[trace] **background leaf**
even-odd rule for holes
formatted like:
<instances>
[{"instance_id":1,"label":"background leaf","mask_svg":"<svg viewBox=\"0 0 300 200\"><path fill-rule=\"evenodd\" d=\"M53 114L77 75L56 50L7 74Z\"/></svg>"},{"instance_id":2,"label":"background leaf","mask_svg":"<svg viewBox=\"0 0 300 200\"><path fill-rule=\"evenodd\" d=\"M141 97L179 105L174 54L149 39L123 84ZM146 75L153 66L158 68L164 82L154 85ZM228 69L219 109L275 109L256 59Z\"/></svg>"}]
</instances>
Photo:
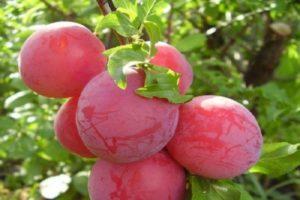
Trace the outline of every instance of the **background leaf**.
<instances>
[{"instance_id":1,"label":"background leaf","mask_svg":"<svg viewBox=\"0 0 300 200\"><path fill-rule=\"evenodd\" d=\"M261 157L258 163L250 169L250 172L255 173L261 173L269 175L273 177L281 176L284 174L288 173L297 167L300 166L300 144L291 144L283 142L281 143L265 144L263 150Z\"/></svg>"}]
</instances>

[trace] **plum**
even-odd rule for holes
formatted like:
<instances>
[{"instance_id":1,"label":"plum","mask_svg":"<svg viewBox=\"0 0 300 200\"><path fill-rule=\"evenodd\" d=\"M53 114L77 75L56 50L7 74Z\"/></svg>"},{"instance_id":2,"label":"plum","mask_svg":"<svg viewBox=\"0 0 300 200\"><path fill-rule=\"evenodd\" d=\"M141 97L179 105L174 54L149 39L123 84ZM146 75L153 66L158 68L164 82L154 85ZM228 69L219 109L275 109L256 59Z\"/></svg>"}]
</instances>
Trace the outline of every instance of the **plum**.
<instances>
[{"instance_id":1,"label":"plum","mask_svg":"<svg viewBox=\"0 0 300 200\"><path fill-rule=\"evenodd\" d=\"M148 99L136 94L135 90L143 85L145 76L142 72L132 72L127 77L127 87L124 91L118 87L108 73L105 71L91 80L84 89L79 99L77 114L77 125L79 129L79 133L85 144L91 152L100 157L107 160L120 163L137 161L150 156L162 149L174 135L178 119L178 105L169 103L165 100L153 98L154 99Z\"/></svg>"},{"instance_id":2,"label":"plum","mask_svg":"<svg viewBox=\"0 0 300 200\"><path fill-rule=\"evenodd\" d=\"M174 138L168 143L167 148L172 157L194 174L213 179L222 179L231 178L240 175L256 163L259 157L262 144L262 135L258 124L254 116L243 106L237 102L225 97L208 95L197 97L180 107L178 126Z\"/></svg>"},{"instance_id":3,"label":"plum","mask_svg":"<svg viewBox=\"0 0 300 200\"><path fill-rule=\"evenodd\" d=\"M90 175L88 187L91 200L167 200L183 200L185 193L185 173L183 168L173 160L170 157L166 152L159 152L144 160L138 162L117 164L108 162L100 159L93 167Z\"/></svg>"},{"instance_id":4,"label":"plum","mask_svg":"<svg viewBox=\"0 0 300 200\"><path fill-rule=\"evenodd\" d=\"M106 59L102 53L105 49L103 43L89 30L85 27L79 24L71 22L57 22L45 26L32 34L25 42L21 50L19 58L19 67L22 79L28 87L39 94L49 97L59 98L77 96L89 80L96 75L104 71L106 63Z\"/></svg>"},{"instance_id":5,"label":"plum","mask_svg":"<svg viewBox=\"0 0 300 200\"><path fill-rule=\"evenodd\" d=\"M157 50L157 51L154 57L150 61L152 64L168 68L180 74L181 76L179 82L179 91L183 94L186 92L192 83L193 79L193 74L192 69L190 65L184 56L174 47L166 43L162 42L158 42L155 46Z\"/></svg>"},{"instance_id":6,"label":"plum","mask_svg":"<svg viewBox=\"0 0 300 200\"><path fill-rule=\"evenodd\" d=\"M77 155L84 157L95 157L87 148L83 143L80 137L77 129L76 120L76 113L78 101L78 98L74 97L75 98L72 98L64 104L62 105L57 114L54 123L54 128L56 135L57 138L61 145L71 152Z\"/></svg>"}]
</instances>

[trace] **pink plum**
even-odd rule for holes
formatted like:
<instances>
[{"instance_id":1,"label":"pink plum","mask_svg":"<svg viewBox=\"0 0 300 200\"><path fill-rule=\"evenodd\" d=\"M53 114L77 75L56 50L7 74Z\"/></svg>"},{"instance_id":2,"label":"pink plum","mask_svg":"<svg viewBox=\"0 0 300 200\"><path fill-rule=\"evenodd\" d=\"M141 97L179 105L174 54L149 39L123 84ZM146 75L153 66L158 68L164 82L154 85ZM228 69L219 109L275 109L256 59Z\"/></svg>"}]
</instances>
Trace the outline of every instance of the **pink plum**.
<instances>
[{"instance_id":1,"label":"pink plum","mask_svg":"<svg viewBox=\"0 0 300 200\"><path fill-rule=\"evenodd\" d=\"M193 74L192 69L190 65L184 56L174 47L166 43L160 42L155 44L155 48L156 46L157 51L155 55L151 60L152 64L168 68L180 74L181 76L179 82L179 91L183 94L186 92L192 83L193 79Z\"/></svg>"},{"instance_id":2,"label":"pink plum","mask_svg":"<svg viewBox=\"0 0 300 200\"><path fill-rule=\"evenodd\" d=\"M90 31L85 27L79 24L71 22L57 22L45 26L34 33L27 39L21 50L19 58L19 66L22 79L28 87L39 94L49 97L57 97L55 98L70 97L80 95L81 90L91 78L100 73L105 69L106 59L102 54L105 48L102 42Z\"/></svg>"},{"instance_id":3,"label":"pink plum","mask_svg":"<svg viewBox=\"0 0 300 200\"><path fill-rule=\"evenodd\" d=\"M222 179L231 178L240 175L256 163L259 157L262 144L262 135L258 124L254 116L243 106L237 102L225 97L215 96L200 96L185 104L180 107L178 126L174 137L167 146L167 148L172 157L194 174L213 179Z\"/></svg>"},{"instance_id":4,"label":"pink plum","mask_svg":"<svg viewBox=\"0 0 300 200\"><path fill-rule=\"evenodd\" d=\"M91 200L167 200L183 200L185 192L185 173L183 168L170 158L168 154L164 152L159 152L144 160L138 162L122 164L116 164L101 160L96 163L92 169L89 181L89 193Z\"/></svg>"},{"instance_id":5,"label":"pink plum","mask_svg":"<svg viewBox=\"0 0 300 200\"><path fill-rule=\"evenodd\" d=\"M69 101L62 105L57 114L54 123L54 128L56 135L57 138L61 145L71 152L72 153L76 154L83 157L95 157L86 147L83 143L79 135L76 124L76 112L77 108L78 98L71 98Z\"/></svg>"},{"instance_id":6,"label":"pink plum","mask_svg":"<svg viewBox=\"0 0 300 200\"><path fill-rule=\"evenodd\" d=\"M118 87L107 72L103 72L90 81L84 89L79 100L77 115L77 124L79 129L79 133L85 144L91 152L100 157L109 161L123 163L137 161L150 156L162 149L174 135L178 119L178 105L168 103L166 100L158 99L147 99L136 94L135 90L144 84L144 74L136 72L132 73L127 76L127 87L124 91Z\"/></svg>"}]
</instances>

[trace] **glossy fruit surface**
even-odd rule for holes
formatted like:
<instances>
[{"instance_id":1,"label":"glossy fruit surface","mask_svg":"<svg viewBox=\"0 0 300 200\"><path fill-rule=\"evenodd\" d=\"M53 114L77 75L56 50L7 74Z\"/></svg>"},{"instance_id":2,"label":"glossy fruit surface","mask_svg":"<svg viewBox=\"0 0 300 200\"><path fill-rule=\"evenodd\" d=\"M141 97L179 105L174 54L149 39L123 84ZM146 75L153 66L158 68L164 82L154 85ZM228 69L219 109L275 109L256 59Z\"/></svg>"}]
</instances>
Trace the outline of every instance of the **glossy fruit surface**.
<instances>
[{"instance_id":1,"label":"glossy fruit surface","mask_svg":"<svg viewBox=\"0 0 300 200\"><path fill-rule=\"evenodd\" d=\"M150 156L162 149L174 135L178 119L178 105L168 103L166 100L158 99L150 99L142 97L136 94L135 90L143 85L144 81L144 75L136 72L127 76L127 87L124 91L117 86L107 72L104 72L90 81L85 88L82 93L79 100L77 115L77 123L81 137L88 149L96 155L104 159L114 162L131 162L140 160Z\"/></svg>"},{"instance_id":2,"label":"glossy fruit surface","mask_svg":"<svg viewBox=\"0 0 300 200\"><path fill-rule=\"evenodd\" d=\"M105 49L103 43L85 27L79 24L71 22L57 22L45 26L32 34L26 41L21 50L19 58L19 66L22 79L28 87L39 94L49 97L54 97L58 98L67 97L78 96L85 85L91 78L100 73L105 69L106 59L102 54Z\"/></svg>"},{"instance_id":3,"label":"glossy fruit surface","mask_svg":"<svg viewBox=\"0 0 300 200\"><path fill-rule=\"evenodd\" d=\"M124 164L116 164L101 160L96 163L93 168L89 180L89 192L91 200L167 200L184 200L185 188L185 173L183 168L170 158L168 154L164 152L160 152L142 161Z\"/></svg>"},{"instance_id":4,"label":"glossy fruit surface","mask_svg":"<svg viewBox=\"0 0 300 200\"><path fill-rule=\"evenodd\" d=\"M72 153L76 154L83 157L95 157L86 147L83 143L79 135L76 124L76 112L77 108L78 98L71 98L71 99L61 106L55 118L54 124L54 128L56 135L57 138L61 145Z\"/></svg>"},{"instance_id":5,"label":"glossy fruit surface","mask_svg":"<svg viewBox=\"0 0 300 200\"><path fill-rule=\"evenodd\" d=\"M191 101L181 106L180 110L179 121L175 136L170 142L167 147L171 156L190 171L195 174L209 178L216 179L232 178L243 173L258 161L262 143L262 135L258 124L254 116L243 106L237 102L225 97L215 96L201 96L195 98Z\"/></svg>"}]
</instances>

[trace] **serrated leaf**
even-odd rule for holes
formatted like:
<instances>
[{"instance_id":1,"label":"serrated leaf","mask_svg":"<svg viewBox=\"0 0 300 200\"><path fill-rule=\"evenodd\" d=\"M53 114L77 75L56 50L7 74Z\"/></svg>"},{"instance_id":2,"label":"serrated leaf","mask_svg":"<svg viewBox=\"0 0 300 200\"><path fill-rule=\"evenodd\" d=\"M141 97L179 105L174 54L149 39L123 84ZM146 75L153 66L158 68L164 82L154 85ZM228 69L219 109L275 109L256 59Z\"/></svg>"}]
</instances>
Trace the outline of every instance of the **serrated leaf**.
<instances>
[{"instance_id":1,"label":"serrated leaf","mask_svg":"<svg viewBox=\"0 0 300 200\"><path fill-rule=\"evenodd\" d=\"M174 103L182 103L187 101L191 99L193 96L189 95L181 95L179 91L178 86L180 75L177 73L169 69L157 66L151 66L145 70L146 77L144 87L138 88L136 92L136 93L140 95L148 98L152 98L155 97L168 99L169 102Z\"/></svg>"},{"instance_id":2,"label":"serrated leaf","mask_svg":"<svg viewBox=\"0 0 300 200\"><path fill-rule=\"evenodd\" d=\"M153 56L155 53L156 52L155 45L159 40L160 42L161 36L161 30L159 26L153 22L149 21L144 22L145 28L150 38L150 45L151 43L150 48L150 56Z\"/></svg>"},{"instance_id":3,"label":"serrated leaf","mask_svg":"<svg viewBox=\"0 0 300 200\"><path fill-rule=\"evenodd\" d=\"M273 177L277 177L285 174L288 173L297 167L300 166L300 143L298 144L291 144L284 142L280 143L264 144L264 145L261 157L258 163L252 167L249 171L252 173L259 173L266 174Z\"/></svg>"},{"instance_id":4,"label":"serrated leaf","mask_svg":"<svg viewBox=\"0 0 300 200\"><path fill-rule=\"evenodd\" d=\"M118 10L119 11L128 15L131 21L133 21L137 16L137 1L135 0L115 0L114 3Z\"/></svg>"},{"instance_id":5,"label":"serrated leaf","mask_svg":"<svg viewBox=\"0 0 300 200\"><path fill-rule=\"evenodd\" d=\"M175 44L176 48L180 50L182 52L187 52L204 46L205 45L206 37L204 34L199 33L197 34L190 35L182 39Z\"/></svg>"},{"instance_id":6,"label":"serrated leaf","mask_svg":"<svg viewBox=\"0 0 300 200\"><path fill-rule=\"evenodd\" d=\"M132 49L133 47L133 45L131 44L127 44L129 45L123 45L112 48L107 50L103 52L103 56L104 55L108 57L112 54L122 49Z\"/></svg>"},{"instance_id":7,"label":"serrated leaf","mask_svg":"<svg viewBox=\"0 0 300 200\"><path fill-rule=\"evenodd\" d=\"M127 15L122 13L118 11L116 11L105 16L100 22L97 26L97 30L102 30L106 28L110 28L115 30L117 33L125 37L130 37L137 34L138 33L138 29L134 27Z\"/></svg>"},{"instance_id":8,"label":"serrated leaf","mask_svg":"<svg viewBox=\"0 0 300 200\"><path fill-rule=\"evenodd\" d=\"M125 47L127 48L122 48L117 50L109 56L109 60L107 65L109 74L110 74L116 83L121 89L125 89L127 85L126 82L125 70L130 67L135 65L144 63L146 61L147 53L146 51L142 50L142 48L137 48L131 47L133 48L129 48Z\"/></svg>"},{"instance_id":9,"label":"serrated leaf","mask_svg":"<svg viewBox=\"0 0 300 200\"><path fill-rule=\"evenodd\" d=\"M247 191L243 190L245 189L240 185L229 180L214 181L197 177L195 176L190 176L189 178L189 182L191 186L191 200L252 200L252 198Z\"/></svg>"},{"instance_id":10,"label":"serrated leaf","mask_svg":"<svg viewBox=\"0 0 300 200\"><path fill-rule=\"evenodd\" d=\"M147 17L151 15L155 11L155 7L159 1L160 0L146 0L142 1L141 9L142 8L144 12L144 19L147 20Z\"/></svg>"},{"instance_id":11,"label":"serrated leaf","mask_svg":"<svg viewBox=\"0 0 300 200\"><path fill-rule=\"evenodd\" d=\"M138 6L138 15L135 21L136 21L135 24L143 24L146 20L147 22L148 17L149 17L154 14L155 9L158 2L161 2L158 0L146 0L142 1L141 5Z\"/></svg>"}]
</instances>

